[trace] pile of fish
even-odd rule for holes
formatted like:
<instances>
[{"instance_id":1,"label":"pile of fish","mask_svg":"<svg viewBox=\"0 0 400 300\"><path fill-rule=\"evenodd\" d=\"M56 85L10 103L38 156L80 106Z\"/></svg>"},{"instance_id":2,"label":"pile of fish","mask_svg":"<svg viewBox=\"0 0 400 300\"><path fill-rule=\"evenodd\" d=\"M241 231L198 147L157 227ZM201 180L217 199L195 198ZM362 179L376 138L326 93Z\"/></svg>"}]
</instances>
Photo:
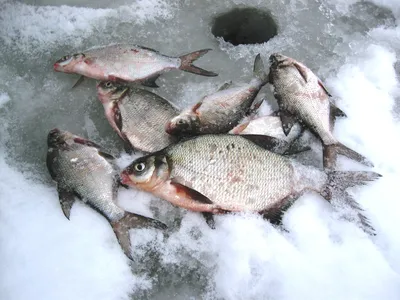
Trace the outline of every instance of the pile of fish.
<instances>
[{"instance_id":1,"label":"pile of fish","mask_svg":"<svg viewBox=\"0 0 400 300\"><path fill-rule=\"evenodd\" d=\"M156 80L162 73L172 69L178 69L204 76L218 75L193 65L193 61L207 53L209 49L201 50L178 57L170 57L143 46L114 44L87 50L77 54L65 56L54 64L55 71L82 75L77 84L85 77L98 80L97 93L107 119L111 126L130 148L141 151L145 154L120 171L116 165L114 157L96 143L62 130L52 129L48 135L47 167L57 186L61 207L65 217L70 218L70 211L76 196L99 211L110 223L125 254L132 259L129 232L131 228L151 226L165 230L166 225L156 220L125 211L116 202L119 185L131 187L148 192L179 207L203 213L208 224L214 228L213 214L248 211L261 214L272 223L279 224L283 212L305 192L315 191L328 201L339 199L355 210L359 223L366 232L374 235L374 230L357 203L345 190L349 187L364 184L381 176L377 173L365 171L352 172L336 170L336 155L341 154L372 168L373 164L363 156L340 143L332 134L335 118L345 116L344 112L334 105L330 99L331 95L318 77L302 63L280 54L270 54L270 67L267 73L260 55L255 57L253 77L248 84L236 86L230 82L223 84L219 90L200 99L196 104L181 111L165 99L137 85L157 87ZM322 141L324 170L301 164L289 156L310 149L299 145L298 140L306 128ZM271 86L280 110L269 116L255 117L262 101L254 101L260 90L268 82Z\"/></svg>"}]
</instances>

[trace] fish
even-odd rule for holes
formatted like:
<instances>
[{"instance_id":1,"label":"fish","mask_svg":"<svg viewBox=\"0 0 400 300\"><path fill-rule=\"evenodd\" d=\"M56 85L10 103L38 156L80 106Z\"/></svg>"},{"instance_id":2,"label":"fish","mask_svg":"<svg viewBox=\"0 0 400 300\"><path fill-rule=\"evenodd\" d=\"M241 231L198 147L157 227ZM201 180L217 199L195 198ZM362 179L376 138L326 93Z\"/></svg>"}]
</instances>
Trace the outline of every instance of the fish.
<instances>
[{"instance_id":1,"label":"fish","mask_svg":"<svg viewBox=\"0 0 400 300\"><path fill-rule=\"evenodd\" d=\"M142 227L155 227L161 229L165 229L166 225L159 221L133 213L127 212L116 204L118 186L120 181L118 171L113 163L114 157L103 150L100 146L93 142L68 132L55 128L49 131L47 139L48 149L46 162L48 170L52 178L57 184L57 189L62 212L69 221L70 213L76 196L95 209L103 215L111 225L119 243L125 254L128 258L132 259L129 231L131 228Z\"/></svg>"},{"instance_id":2,"label":"fish","mask_svg":"<svg viewBox=\"0 0 400 300\"><path fill-rule=\"evenodd\" d=\"M245 115L250 109L252 104L260 90L268 82L268 77L264 69L264 65L259 53L255 58L253 74L254 73L252 80L248 84L238 87L231 87L232 82L228 82L221 86L218 91L204 97L194 105L184 110L177 116L170 120L166 126L166 130L169 134L180 135L192 135L226 133L234 127L243 119Z\"/></svg>"},{"instance_id":3,"label":"fish","mask_svg":"<svg viewBox=\"0 0 400 300\"><path fill-rule=\"evenodd\" d=\"M177 69L199 75L206 76L216 76L219 74L205 70L193 65L193 62L211 50L212 49L203 49L178 57L173 57L164 55L153 49L138 45L118 44L112 44L105 46L95 47L82 52L64 56L55 62L53 66L55 71L82 75L78 81L81 81L83 77L87 77L102 81L136 82L149 87L158 87L156 81L160 74L172 69Z\"/></svg>"},{"instance_id":4,"label":"fish","mask_svg":"<svg viewBox=\"0 0 400 300\"><path fill-rule=\"evenodd\" d=\"M354 199L346 192L347 188L378 179L381 175L374 172L365 171L353 172L328 170L324 171L314 167L303 165L296 161L272 151L268 139L265 144L252 142L253 136L221 134L215 134L197 136L170 146L161 151L138 158L122 171L120 175L122 183L150 193L175 205L193 211L214 214L245 211L261 214L273 223L279 223L284 210L303 194L307 192L316 192L329 201L339 198L353 208L359 209L359 220L366 230L373 230L367 218L361 214L361 210Z\"/></svg>"},{"instance_id":5,"label":"fish","mask_svg":"<svg viewBox=\"0 0 400 300\"><path fill-rule=\"evenodd\" d=\"M129 142L132 148L149 153L163 149L169 145L178 141L177 137L168 134L165 130L165 125L169 119L177 114L178 110L176 107L165 99L152 92L142 89L130 87L122 84L109 81L101 82L97 85L97 91L98 97L103 105L106 117L113 128L123 140Z\"/></svg>"},{"instance_id":6,"label":"fish","mask_svg":"<svg viewBox=\"0 0 400 300\"><path fill-rule=\"evenodd\" d=\"M325 168L334 169L336 164L336 159L338 153L372 168L374 164L365 157L344 145L337 140L332 133L333 121L336 117L346 117L345 113L330 101L331 95L320 79L307 67L294 59L275 52L269 57L270 63L269 82L272 86L272 89L279 106L279 113L281 120L284 133L288 135L291 130L294 123L299 121L317 136L321 141L323 145L323 164Z\"/></svg>"}]
</instances>

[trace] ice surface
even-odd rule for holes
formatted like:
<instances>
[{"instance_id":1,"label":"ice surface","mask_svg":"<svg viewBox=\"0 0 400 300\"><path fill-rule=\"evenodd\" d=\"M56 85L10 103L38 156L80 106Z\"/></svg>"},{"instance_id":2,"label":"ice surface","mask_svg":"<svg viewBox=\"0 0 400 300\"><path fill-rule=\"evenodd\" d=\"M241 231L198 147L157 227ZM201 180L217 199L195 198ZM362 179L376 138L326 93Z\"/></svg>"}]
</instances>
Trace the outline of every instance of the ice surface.
<instances>
[{"instance_id":1,"label":"ice surface","mask_svg":"<svg viewBox=\"0 0 400 300\"><path fill-rule=\"evenodd\" d=\"M398 151L400 144L399 105L400 5L397 0L373 0L369 2L354 0L275 0L177 1L159 0L121 1L31 0L22 1L0 0L0 129L0 294L2 299L301 299L400 299L400 240L399 195L400 162ZM183 108L198 101L200 97L214 91L226 81L247 82L251 79L254 56L260 52L266 65L270 53L279 51L302 61L323 79L338 105L349 117L336 121L335 134L340 141L375 162L375 170L384 176L378 181L349 191L358 200L377 231L377 237L368 237L354 224L340 218L340 214L318 195L308 194L300 198L284 216L283 224L286 231L275 228L257 216L244 214L216 217L217 230L209 229L200 215L176 208L143 192L120 189L119 203L131 211L158 218L170 226L170 230L164 235L154 230L135 230L131 232L136 261L130 266L105 219L79 201L73 206L70 222L61 213L54 185L45 168L46 134L52 127L59 127L87 137L103 145L116 155L122 152L123 145L104 117L103 109L96 97L94 82L88 79L79 88L71 89L78 76L52 72L52 63L62 56L94 46L112 42L138 43L174 56L205 48L215 49L195 63L201 67L220 73L217 78L207 78L174 70L160 77L157 93ZM266 44L233 46L211 35L211 24L213 17L243 4L268 9L279 25L278 35ZM319 145L314 138L313 151L302 161L319 165ZM267 86L261 91L268 99L263 111L273 110L277 106ZM342 157L339 162L340 169L368 169ZM134 158L123 154L119 165L126 166Z\"/></svg>"}]
</instances>

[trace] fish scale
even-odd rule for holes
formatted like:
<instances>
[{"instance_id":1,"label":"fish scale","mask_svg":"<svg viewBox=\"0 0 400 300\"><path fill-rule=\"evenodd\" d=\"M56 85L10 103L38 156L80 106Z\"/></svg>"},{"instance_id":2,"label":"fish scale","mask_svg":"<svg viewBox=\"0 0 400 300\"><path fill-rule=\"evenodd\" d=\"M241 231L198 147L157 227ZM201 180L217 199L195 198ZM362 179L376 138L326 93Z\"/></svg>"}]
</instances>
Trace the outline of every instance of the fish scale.
<instances>
[{"instance_id":1,"label":"fish scale","mask_svg":"<svg viewBox=\"0 0 400 300\"><path fill-rule=\"evenodd\" d=\"M177 109L166 100L155 94L145 90L137 89L131 89L118 103L119 108L122 120L122 127L121 131L127 138L133 147L142 151L148 152L152 152L160 150L177 141L177 137L172 136L165 132L165 124L177 113Z\"/></svg>"}]
</instances>

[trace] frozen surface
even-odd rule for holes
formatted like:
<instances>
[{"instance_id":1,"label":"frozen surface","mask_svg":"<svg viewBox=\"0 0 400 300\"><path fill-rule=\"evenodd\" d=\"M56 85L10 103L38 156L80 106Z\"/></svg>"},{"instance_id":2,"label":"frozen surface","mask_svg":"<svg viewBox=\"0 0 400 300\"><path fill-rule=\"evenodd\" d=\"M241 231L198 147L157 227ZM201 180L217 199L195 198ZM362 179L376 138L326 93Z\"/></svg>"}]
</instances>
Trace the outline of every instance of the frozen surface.
<instances>
[{"instance_id":1,"label":"frozen surface","mask_svg":"<svg viewBox=\"0 0 400 300\"><path fill-rule=\"evenodd\" d=\"M0 294L2 299L310 299L400 299L400 242L399 227L400 161L398 153L400 146L399 106L400 4L398 0L374 0L370 2L351 0L278 0L174 1L160 0L116 1L38 0L14 1L0 0L0 153ZM274 227L255 215L217 216L217 230L210 230L198 214L183 211L139 191L120 189L119 203L131 211L159 218L171 227L165 235L153 230L135 230L131 233L136 261L131 266L120 249L108 223L93 210L79 202L72 209L70 221L66 220L60 209L56 193L45 166L47 131L56 126L98 141L116 155L122 153L122 144L105 119L102 106L96 98L94 81L87 80L78 89L70 90L78 76L52 72L52 63L63 55L110 42L138 43L171 55L179 55L202 48L214 48L196 64L221 75L212 79L173 70L159 79L160 88L155 92L182 107L194 103L203 95L211 92L227 81L248 82L252 75L252 64L257 53L261 53L266 65L270 53L279 51L296 58L310 67L324 80L338 106L346 112L349 118L337 120L335 134L341 142L369 158L383 177L377 182L351 190L378 232L376 237L368 237L356 225L344 220L318 195L308 194L299 199L285 215L283 222L286 232ZM210 23L215 16L238 5L247 5L268 9L278 23L279 35L265 44L233 46L212 36ZM303 162L319 166L320 146L311 137L313 152L301 158ZM340 169L366 169L355 163L342 158L339 163ZM277 106L266 86L262 91L269 99L264 111ZM128 164L133 158L122 154L121 166Z\"/></svg>"}]
</instances>

